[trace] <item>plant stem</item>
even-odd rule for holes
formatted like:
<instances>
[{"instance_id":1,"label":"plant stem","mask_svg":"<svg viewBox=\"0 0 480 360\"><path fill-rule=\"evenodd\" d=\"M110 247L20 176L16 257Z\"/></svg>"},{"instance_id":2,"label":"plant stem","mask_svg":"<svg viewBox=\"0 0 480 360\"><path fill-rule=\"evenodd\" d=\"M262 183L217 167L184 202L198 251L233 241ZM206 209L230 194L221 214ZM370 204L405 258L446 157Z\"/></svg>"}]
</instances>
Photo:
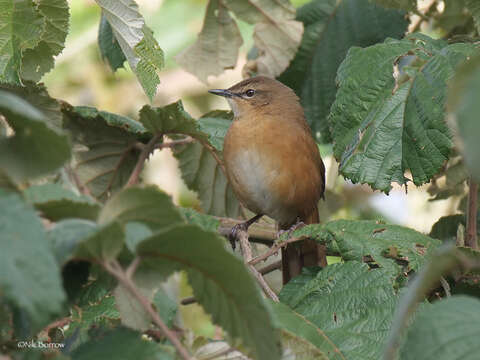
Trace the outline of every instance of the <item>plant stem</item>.
<instances>
[{"instance_id":1,"label":"plant stem","mask_svg":"<svg viewBox=\"0 0 480 360\"><path fill-rule=\"evenodd\" d=\"M478 183L476 182L470 177L469 182L468 206L467 213L467 218L465 238L465 245L474 249L478 249L477 234L477 222L478 200Z\"/></svg>"},{"instance_id":2,"label":"plant stem","mask_svg":"<svg viewBox=\"0 0 480 360\"><path fill-rule=\"evenodd\" d=\"M149 300L144 296L142 294L136 286L131 277L132 273L131 270L137 267L139 260L135 259L132 264L135 264L129 268L130 270L129 274L126 272L116 260L109 262L105 261L102 264L105 269L116 278L120 285L124 286L137 300L148 314L150 315L153 321L160 329L167 339L173 344L177 351L184 360L193 360L193 359L177 337L174 332L169 329L152 306Z\"/></svg>"},{"instance_id":3,"label":"plant stem","mask_svg":"<svg viewBox=\"0 0 480 360\"><path fill-rule=\"evenodd\" d=\"M143 168L145 162L150 154L152 153L156 146L156 144L163 136L163 134L156 134L145 146L142 150L140 154L134 169L133 170L128 181L124 187L128 187L137 184L139 179L140 174Z\"/></svg>"},{"instance_id":4,"label":"plant stem","mask_svg":"<svg viewBox=\"0 0 480 360\"><path fill-rule=\"evenodd\" d=\"M269 250L253 259L249 262L250 265L254 265L262 261L275 254L282 248L288 245L288 244L307 239L304 237L300 237L296 238L291 238L281 242L274 244Z\"/></svg>"}]
</instances>

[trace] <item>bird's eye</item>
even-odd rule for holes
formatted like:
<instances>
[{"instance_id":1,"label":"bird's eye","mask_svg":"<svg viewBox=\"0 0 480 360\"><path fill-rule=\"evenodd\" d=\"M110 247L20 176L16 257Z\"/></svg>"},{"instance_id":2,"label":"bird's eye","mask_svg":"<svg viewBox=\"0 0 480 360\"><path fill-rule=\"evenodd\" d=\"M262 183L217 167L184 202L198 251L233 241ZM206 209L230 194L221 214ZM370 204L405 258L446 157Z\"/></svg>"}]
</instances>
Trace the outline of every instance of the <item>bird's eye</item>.
<instances>
[{"instance_id":1,"label":"bird's eye","mask_svg":"<svg viewBox=\"0 0 480 360\"><path fill-rule=\"evenodd\" d=\"M247 97L253 97L255 93L255 90L252 89L248 89L245 93Z\"/></svg>"}]
</instances>

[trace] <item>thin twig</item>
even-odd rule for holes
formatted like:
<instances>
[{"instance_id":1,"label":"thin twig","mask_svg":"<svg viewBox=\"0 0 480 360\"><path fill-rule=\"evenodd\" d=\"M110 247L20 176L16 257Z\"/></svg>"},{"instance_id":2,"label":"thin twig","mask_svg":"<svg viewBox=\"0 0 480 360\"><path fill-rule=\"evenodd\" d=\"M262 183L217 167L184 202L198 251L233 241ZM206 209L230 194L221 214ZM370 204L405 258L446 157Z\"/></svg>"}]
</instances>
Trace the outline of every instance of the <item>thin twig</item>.
<instances>
[{"instance_id":1,"label":"thin twig","mask_svg":"<svg viewBox=\"0 0 480 360\"><path fill-rule=\"evenodd\" d=\"M467 210L467 218L465 238L465 245L474 249L478 249L477 234L477 226L478 192L478 183L471 178L469 180L468 209Z\"/></svg>"},{"instance_id":2,"label":"thin twig","mask_svg":"<svg viewBox=\"0 0 480 360\"><path fill-rule=\"evenodd\" d=\"M276 293L272 290L263 277L254 266L250 264L253 257L251 249L247 231L243 230L239 230L237 233L237 238L239 241L245 264L248 267L266 295L274 301L279 303L279 299Z\"/></svg>"},{"instance_id":3,"label":"thin twig","mask_svg":"<svg viewBox=\"0 0 480 360\"><path fill-rule=\"evenodd\" d=\"M170 148L180 145L189 144L195 141L194 139L190 137L185 137L187 138L176 140L174 140L167 142L162 143L155 146L155 149L159 149Z\"/></svg>"},{"instance_id":4,"label":"thin twig","mask_svg":"<svg viewBox=\"0 0 480 360\"><path fill-rule=\"evenodd\" d=\"M249 228L249 241L252 242L261 243L268 246L271 246L277 237L277 232L275 226L272 224L262 223L256 223L252 224ZM222 236L228 237L231 233L231 229L236 225L241 223L245 221L235 219L227 218L216 217L220 222L219 226L218 231Z\"/></svg>"},{"instance_id":5,"label":"thin twig","mask_svg":"<svg viewBox=\"0 0 480 360\"><path fill-rule=\"evenodd\" d=\"M275 254L282 248L288 245L288 244L304 240L307 238L302 236L303 237L300 237L290 238L284 241L274 244L271 248L261 255L260 255L253 259L249 262L250 265L254 265L266 259Z\"/></svg>"},{"instance_id":6,"label":"thin twig","mask_svg":"<svg viewBox=\"0 0 480 360\"><path fill-rule=\"evenodd\" d=\"M278 260L258 270L263 275L265 275L276 270L281 269L282 265L282 260Z\"/></svg>"},{"instance_id":7,"label":"thin twig","mask_svg":"<svg viewBox=\"0 0 480 360\"><path fill-rule=\"evenodd\" d=\"M182 305L188 305L192 304L197 303L197 299L196 301L195 297L191 296L192 297L188 297L181 300L180 303Z\"/></svg>"},{"instance_id":8,"label":"thin twig","mask_svg":"<svg viewBox=\"0 0 480 360\"><path fill-rule=\"evenodd\" d=\"M138 159L134 169L131 174L129 179L124 187L128 187L134 185L138 182L140 174L143 168L144 164L148 157L155 148L156 144L163 136L162 134L157 134L148 142L141 152Z\"/></svg>"},{"instance_id":9,"label":"thin twig","mask_svg":"<svg viewBox=\"0 0 480 360\"><path fill-rule=\"evenodd\" d=\"M110 262L106 261L102 263L103 267L112 275L113 275L122 286L130 292L133 297L137 299L137 300L148 314L149 314L153 321L160 329L168 340L173 344L177 351L184 360L194 360L177 337L175 333L169 329L152 306L150 301L143 295L132 280L127 274L116 260L114 260Z\"/></svg>"},{"instance_id":10,"label":"thin twig","mask_svg":"<svg viewBox=\"0 0 480 360\"><path fill-rule=\"evenodd\" d=\"M226 172L225 167L223 161L220 157L217 150L208 142L206 141L200 141L199 139L199 141L203 147L204 146L209 151L216 161L217 163L220 167L225 175L226 175Z\"/></svg>"}]
</instances>

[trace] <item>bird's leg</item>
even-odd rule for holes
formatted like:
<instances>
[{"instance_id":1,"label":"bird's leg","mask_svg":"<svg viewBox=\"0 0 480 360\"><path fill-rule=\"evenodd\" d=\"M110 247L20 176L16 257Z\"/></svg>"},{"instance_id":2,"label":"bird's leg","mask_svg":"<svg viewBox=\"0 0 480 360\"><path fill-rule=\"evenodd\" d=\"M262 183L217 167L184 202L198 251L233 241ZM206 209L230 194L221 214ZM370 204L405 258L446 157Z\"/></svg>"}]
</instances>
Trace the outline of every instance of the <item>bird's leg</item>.
<instances>
[{"instance_id":1,"label":"bird's leg","mask_svg":"<svg viewBox=\"0 0 480 360\"><path fill-rule=\"evenodd\" d=\"M244 222L238 224L233 227L230 233L229 238L233 251L237 247L235 242L237 238L238 231L248 231L248 228L254 223L260 219L263 215L264 214L258 214Z\"/></svg>"},{"instance_id":2,"label":"bird's leg","mask_svg":"<svg viewBox=\"0 0 480 360\"><path fill-rule=\"evenodd\" d=\"M279 230L277 233L277 238L278 238L286 232L287 232L287 238L291 238L291 236L294 231L303 227L307 225L302 221L301 221L299 217L297 217L297 221L287 230Z\"/></svg>"}]
</instances>

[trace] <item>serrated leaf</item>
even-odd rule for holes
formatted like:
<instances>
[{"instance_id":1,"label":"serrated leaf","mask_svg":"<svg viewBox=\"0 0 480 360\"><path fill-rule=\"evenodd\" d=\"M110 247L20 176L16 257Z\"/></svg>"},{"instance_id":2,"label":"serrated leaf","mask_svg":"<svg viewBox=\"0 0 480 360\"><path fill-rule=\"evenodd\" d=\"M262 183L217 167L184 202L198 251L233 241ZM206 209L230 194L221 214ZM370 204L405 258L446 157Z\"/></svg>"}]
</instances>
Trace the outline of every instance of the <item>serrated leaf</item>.
<instances>
[{"instance_id":1,"label":"serrated leaf","mask_svg":"<svg viewBox=\"0 0 480 360\"><path fill-rule=\"evenodd\" d=\"M94 222L88 220L78 219L69 219L67 220L59 221L51 228L47 234L47 236L52 246L57 261L60 265L64 265L75 256L75 251L82 242L97 231L98 227Z\"/></svg>"},{"instance_id":2,"label":"serrated leaf","mask_svg":"<svg viewBox=\"0 0 480 360\"><path fill-rule=\"evenodd\" d=\"M139 222L145 224L152 230L158 230L173 225L183 223L183 219L176 209L168 195L161 191L154 185L142 187L131 187L124 190L112 197L105 205L101 211L98 220L99 224L106 224L113 221L118 221L123 224L130 222Z\"/></svg>"},{"instance_id":3,"label":"serrated leaf","mask_svg":"<svg viewBox=\"0 0 480 360\"><path fill-rule=\"evenodd\" d=\"M119 45L117 40L114 35L111 27L104 15L102 14L100 22L98 37L98 42L101 55L103 59L107 61L111 69L115 72L119 68L123 67L123 65L126 60L126 58Z\"/></svg>"},{"instance_id":4,"label":"serrated leaf","mask_svg":"<svg viewBox=\"0 0 480 360\"><path fill-rule=\"evenodd\" d=\"M480 179L480 148L477 140L477 136L480 132L480 124L476 115L479 110L478 93L480 90L480 56L477 56L458 69L451 84L448 96L448 105L450 125L454 128L454 132L457 138L459 146L464 156L464 162L470 172L477 180Z\"/></svg>"},{"instance_id":5,"label":"serrated leaf","mask_svg":"<svg viewBox=\"0 0 480 360\"><path fill-rule=\"evenodd\" d=\"M378 189L388 193L392 182L403 184L407 183L404 173L410 169L414 183L418 186L430 180L437 172L448 157L452 146L451 136L444 120L446 89L446 83L454 73L455 67L477 51L476 46L469 44L458 44L448 45L441 41L435 41L420 34L414 34L407 39L400 41L391 40L365 49L352 48L338 71L338 82L340 87L329 119L333 127L332 135L335 141L334 155L340 162L340 172L355 183L367 183L374 189ZM394 65L406 54L414 54L416 63L403 67L396 81L393 75Z\"/></svg>"},{"instance_id":6,"label":"serrated leaf","mask_svg":"<svg viewBox=\"0 0 480 360\"><path fill-rule=\"evenodd\" d=\"M27 313L33 326L28 330L34 333L51 321L51 317L60 313L65 297L60 276L60 270L51 252L42 223L31 206L24 203L18 194L10 193L0 189L0 234L0 244L2 249L0 257L0 291L5 298L21 310Z\"/></svg>"},{"instance_id":7,"label":"serrated leaf","mask_svg":"<svg viewBox=\"0 0 480 360\"><path fill-rule=\"evenodd\" d=\"M225 136L230 125L233 119L233 113L230 111L215 110L204 115L197 120L199 130L207 134L210 144L214 146L217 151L223 151L223 144Z\"/></svg>"},{"instance_id":8,"label":"serrated leaf","mask_svg":"<svg viewBox=\"0 0 480 360\"><path fill-rule=\"evenodd\" d=\"M345 359L340 351L325 334L322 330L302 316L294 311L284 304L271 302L270 304L272 308L277 327L283 334L284 354L286 349L292 351L295 355L295 359L303 359L332 360Z\"/></svg>"},{"instance_id":9,"label":"serrated leaf","mask_svg":"<svg viewBox=\"0 0 480 360\"><path fill-rule=\"evenodd\" d=\"M50 126L56 130L61 131L62 127L62 114L60 105L58 101L50 96L46 88L43 84L35 84L26 80L22 86L7 84L0 84L0 88L16 95L27 101L43 113Z\"/></svg>"},{"instance_id":10,"label":"serrated leaf","mask_svg":"<svg viewBox=\"0 0 480 360\"><path fill-rule=\"evenodd\" d=\"M217 233L220 222L218 218L208 215L200 213L190 208L178 208L179 212L183 215L186 220L188 224L196 225L200 227L204 230L215 232Z\"/></svg>"},{"instance_id":11,"label":"serrated leaf","mask_svg":"<svg viewBox=\"0 0 480 360\"><path fill-rule=\"evenodd\" d=\"M300 47L294 59L288 68L278 79L292 88L300 96L307 120L311 127L315 136L325 142L331 142L330 125L327 118L337 90L335 79L338 67L352 46L366 47L382 41L387 37L401 38L409 25L403 13L393 10L387 10L372 3L367 0L315 0L298 9L296 18L304 23L305 30Z\"/></svg>"},{"instance_id":12,"label":"serrated leaf","mask_svg":"<svg viewBox=\"0 0 480 360\"><path fill-rule=\"evenodd\" d=\"M88 107L63 107L65 128L69 130L74 144L74 159L73 170L78 177L79 182L89 190L92 196L102 201L106 200L110 194L122 188L127 181L137 161L139 152L133 145L145 136L145 128L139 123L129 118Z\"/></svg>"},{"instance_id":13,"label":"serrated leaf","mask_svg":"<svg viewBox=\"0 0 480 360\"><path fill-rule=\"evenodd\" d=\"M240 211L240 205L234 194L232 189L225 175L215 159L205 147L198 143L192 143L187 145L177 146L173 149L174 155L178 160L183 179L189 188L197 192L201 202L201 206L205 213L212 215L236 218Z\"/></svg>"},{"instance_id":14,"label":"serrated leaf","mask_svg":"<svg viewBox=\"0 0 480 360\"><path fill-rule=\"evenodd\" d=\"M347 359L376 359L380 358L382 344L388 333L397 299L386 271L382 269L369 270L369 266L353 261L342 264L329 265L312 278L311 275L301 275L291 280L282 290L280 294L280 299L295 311L320 328L323 332L339 350L343 357Z\"/></svg>"},{"instance_id":15,"label":"serrated leaf","mask_svg":"<svg viewBox=\"0 0 480 360\"><path fill-rule=\"evenodd\" d=\"M110 25L117 41L131 68L135 73L147 96L152 100L156 92L156 88L160 81L155 70L159 70L164 66L163 52L154 38L151 30L147 27L141 14L139 13L137 4L132 0L95 0L102 9L102 13L105 17Z\"/></svg>"},{"instance_id":16,"label":"serrated leaf","mask_svg":"<svg viewBox=\"0 0 480 360\"><path fill-rule=\"evenodd\" d=\"M57 221L69 218L80 218L92 220L96 220L100 209L100 205L90 198L86 196L76 194L71 191L65 189L61 186L56 184L33 185L24 191L24 198L42 212L42 216L52 221Z\"/></svg>"},{"instance_id":17,"label":"serrated leaf","mask_svg":"<svg viewBox=\"0 0 480 360\"><path fill-rule=\"evenodd\" d=\"M428 263L414 279L409 285L399 302L389 333L388 338L385 342L383 354L383 359L388 360L398 359L396 355L403 336L405 328L418 306L419 302L423 300L428 292L439 282L441 277L444 276L454 269L459 267L465 258L451 243L438 249Z\"/></svg>"},{"instance_id":18,"label":"serrated leaf","mask_svg":"<svg viewBox=\"0 0 480 360\"><path fill-rule=\"evenodd\" d=\"M197 77L203 82L207 82L208 76L212 75L215 76L219 75L227 69L231 69L235 67L237 61L239 49L243 42L240 32L236 23L231 17L227 9L220 0L210 0L207 6L203 26L195 43L186 49L175 58L180 66Z\"/></svg>"},{"instance_id":19,"label":"serrated leaf","mask_svg":"<svg viewBox=\"0 0 480 360\"><path fill-rule=\"evenodd\" d=\"M227 0L222 2L241 20L251 24L255 24L253 36L255 46L258 51L259 55L255 60L255 69L257 74L272 77L276 77L286 69L293 58L300 44L303 32L303 24L295 19L295 8L286 0L275 1L271 0L264 1L248 0L243 1Z\"/></svg>"},{"instance_id":20,"label":"serrated leaf","mask_svg":"<svg viewBox=\"0 0 480 360\"><path fill-rule=\"evenodd\" d=\"M46 174L60 168L70 157L70 146L67 136L52 126L44 114L21 98L11 93L0 90L0 114L4 115L8 123L15 132L14 136L0 139L0 167L4 169L13 180L23 180L27 178Z\"/></svg>"},{"instance_id":21,"label":"serrated leaf","mask_svg":"<svg viewBox=\"0 0 480 360\"><path fill-rule=\"evenodd\" d=\"M212 317L214 322L223 327L234 341L241 341L255 359L269 360L278 359L280 355L277 341L268 310L262 299L258 289L241 261L226 250L224 240L216 234L204 231L193 225L182 225L173 227L158 233L140 243L137 247L137 253L142 257L144 266L157 270L161 276L166 276L177 270L182 270L186 271L196 299Z\"/></svg>"},{"instance_id":22,"label":"serrated leaf","mask_svg":"<svg viewBox=\"0 0 480 360\"><path fill-rule=\"evenodd\" d=\"M45 28L41 36L41 40L36 47L25 51L22 55L22 61L21 78L38 82L44 74L52 69L54 65L54 57L60 54L63 49L69 26L69 8L67 0L37 0L37 10L45 18Z\"/></svg>"},{"instance_id":23,"label":"serrated leaf","mask_svg":"<svg viewBox=\"0 0 480 360\"><path fill-rule=\"evenodd\" d=\"M429 359L448 360L477 360L478 354L475 350L477 347L477 335L480 330L480 316L478 310L480 306L480 301L476 298L465 296L453 296L446 299L424 307L417 315L408 331L404 345L402 347L399 358L401 360L425 360Z\"/></svg>"},{"instance_id":24,"label":"serrated leaf","mask_svg":"<svg viewBox=\"0 0 480 360\"><path fill-rule=\"evenodd\" d=\"M39 42L46 25L45 20L36 9L32 0L3 0L0 5L0 82L21 85L20 74L21 68L22 54L25 50L34 48Z\"/></svg>"},{"instance_id":25,"label":"serrated leaf","mask_svg":"<svg viewBox=\"0 0 480 360\"><path fill-rule=\"evenodd\" d=\"M148 105L143 106L140 112L140 121L147 130L154 134L181 134L188 135L205 142L208 141L207 135L200 130L198 124L184 109L181 101L176 102L163 107L152 107Z\"/></svg>"},{"instance_id":26,"label":"serrated leaf","mask_svg":"<svg viewBox=\"0 0 480 360\"><path fill-rule=\"evenodd\" d=\"M309 225L294 232L295 236L306 235L326 243L327 247L334 251L339 252L344 260L352 260L363 261L365 257L369 256L391 276L396 277L404 271L412 270L417 271L436 247L440 244L438 240L431 238L412 229L396 225L388 225L369 220L356 221L352 220L339 220L329 222L323 225ZM398 259L408 263L405 270L397 263Z\"/></svg>"},{"instance_id":27,"label":"serrated leaf","mask_svg":"<svg viewBox=\"0 0 480 360\"><path fill-rule=\"evenodd\" d=\"M89 341L79 346L71 355L73 360L85 360L110 358L121 359L154 360L174 360L174 355L155 342L142 340L140 333L123 328L118 328L104 334L98 339L93 338Z\"/></svg>"},{"instance_id":28,"label":"serrated leaf","mask_svg":"<svg viewBox=\"0 0 480 360\"><path fill-rule=\"evenodd\" d=\"M467 7L469 11L473 17L477 30L477 31L480 35L480 4L478 1L474 0L465 0L466 2Z\"/></svg>"}]
</instances>

